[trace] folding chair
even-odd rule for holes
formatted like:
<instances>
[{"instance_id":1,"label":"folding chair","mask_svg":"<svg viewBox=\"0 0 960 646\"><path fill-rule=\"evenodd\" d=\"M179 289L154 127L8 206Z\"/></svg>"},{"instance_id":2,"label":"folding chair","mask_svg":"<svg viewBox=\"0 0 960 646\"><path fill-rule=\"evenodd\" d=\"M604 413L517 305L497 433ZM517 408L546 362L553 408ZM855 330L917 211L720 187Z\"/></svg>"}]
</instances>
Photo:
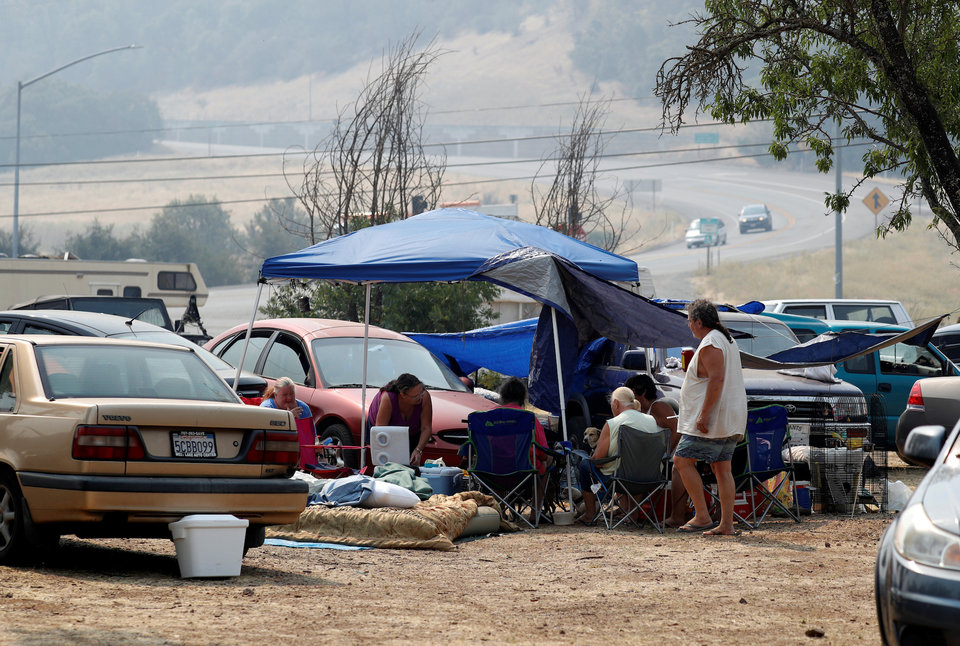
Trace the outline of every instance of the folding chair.
<instances>
[{"instance_id":1,"label":"folding chair","mask_svg":"<svg viewBox=\"0 0 960 646\"><path fill-rule=\"evenodd\" d=\"M799 505L796 498L794 465L792 459L784 461L783 450L789 443L789 431L786 409L780 405L770 405L748 410L746 430L744 436L735 449L731 467L736 487L735 496L742 496L746 504L746 513L741 513L734 509L734 519L753 529L758 527L774 507L778 509L796 522L800 522ZM784 504L779 497L788 480L791 488L793 509ZM714 496L709 487L717 482L712 476L701 472L707 492ZM766 482L781 474L785 474L772 491L768 489ZM715 514L718 501L715 497L710 511Z\"/></svg>"},{"instance_id":2,"label":"folding chair","mask_svg":"<svg viewBox=\"0 0 960 646\"><path fill-rule=\"evenodd\" d=\"M477 411L469 414L467 420L468 439L460 449L467 452L467 471L477 490L486 491L500 502L506 513L513 516L515 522L522 521L532 528L538 527L543 507L537 499L537 478L539 474L533 463L533 452L535 445L535 415L530 411L508 408L497 408L487 411ZM521 511L525 508L531 510L532 522Z\"/></svg>"},{"instance_id":3,"label":"folding chair","mask_svg":"<svg viewBox=\"0 0 960 646\"><path fill-rule=\"evenodd\" d=\"M746 436L747 462L745 472L735 478L737 482L737 492L745 492L750 509L748 525L754 529L760 525L772 508L776 508L796 522L800 522L800 513L795 488L796 481L792 456L787 461L783 459L784 448L788 446L790 437L786 409L778 404L748 410ZM787 505L780 499L780 495L789 480L792 506ZM766 482L780 474L784 474L772 491L768 488Z\"/></svg>"},{"instance_id":4,"label":"folding chair","mask_svg":"<svg viewBox=\"0 0 960 646\"><path fill-rule=\"evenodd\" d=\"M621 426L619 430L619 452L620 462L610 481L609 501L612 509L617 506L624 515L614 524L613 513L608 517L601 505L600 509L607 529L613 529L627 521L640 528L641 521L633 516L639 512L659 533L663 533L662 521L666 518L668 497L666 491L669 484L667 452L669 444L669 430L653 433L647 433L628 426ZM662 507L661 513L657 513L657 493Z\"/></svg>"}]
</instances>

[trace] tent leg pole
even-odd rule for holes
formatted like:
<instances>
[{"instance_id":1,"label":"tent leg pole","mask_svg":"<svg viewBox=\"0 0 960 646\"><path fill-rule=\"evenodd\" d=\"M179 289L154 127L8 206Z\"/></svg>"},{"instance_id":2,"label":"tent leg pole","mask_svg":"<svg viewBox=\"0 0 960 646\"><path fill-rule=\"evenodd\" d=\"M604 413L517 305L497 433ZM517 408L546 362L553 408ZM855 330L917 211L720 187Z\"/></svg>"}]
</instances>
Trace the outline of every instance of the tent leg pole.
<instances>
[{"instance_id":1,"label":"tent leg pole","mask_svg":"<svg viewBox=\"0 0 960 646\"><path fill-rule=\"evenodd\" d=\"M252 314L246 333L240 359L236 367L236 371L234 385L234 391L238 393L241 372L252 331L262 291L263 282L258 282L258 287Z\"/></svg>"},{"instance_id":2,"label":"tent leg pole","mask_svg":"<svg viewBox=\"0 0 960 646\"><path fill-rule=\"evenodd\" d=\"M551 308L551 313L555 350L555 355L561 414L561 422L564 442L568 441L565 397L562 374L559 340L556 316L556 309ZM569 458L565 462L568 497L568 502L571 512L574 512L572 490L571 467Z\"/></svg>"},{"instance_id":3,"label":"tent leg pole","mask_svg":"<svg viewBox=\"0 0 960 646\"><path fill-rule=\"evenodd\" d=\"M367 382L367 367L369 332L370 304L371 298L371 283L366 283L365 288L364 331L362 372L361 401L360 468L362 472L366 465L366 452L364 448L367 431L366 427L367 409L366 404Z\"/></svg>"}]
</instances>

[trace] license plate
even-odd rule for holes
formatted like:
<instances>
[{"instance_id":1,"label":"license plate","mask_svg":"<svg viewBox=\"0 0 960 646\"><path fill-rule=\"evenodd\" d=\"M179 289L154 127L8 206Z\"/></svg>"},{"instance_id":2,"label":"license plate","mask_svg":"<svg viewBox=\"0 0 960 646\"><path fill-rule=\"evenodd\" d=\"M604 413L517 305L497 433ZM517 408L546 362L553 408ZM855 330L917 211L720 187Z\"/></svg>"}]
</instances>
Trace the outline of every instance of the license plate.
<instances>
[{"instance_id":1,"label":"license plate","mask_svg":"<svg viewBox=\"0 0 960 646\"><path fill-rule=\"evenodd\" d=\"M217 458L214 434L201 431L182 431L172 433L173 453L175 457L200 458Z\"/></svg>"},{"instance_id":2,"label":"license plate","mask_svg":"<svg viewBox=\"0 0 960 646\"><path fill-rule=\"evenodd\" d=\"M789 442L790 446L802 446L809 445L810 441L810 424L794 423L789 423L788 425L791 438Z\"/></svg>"}]
</instances>

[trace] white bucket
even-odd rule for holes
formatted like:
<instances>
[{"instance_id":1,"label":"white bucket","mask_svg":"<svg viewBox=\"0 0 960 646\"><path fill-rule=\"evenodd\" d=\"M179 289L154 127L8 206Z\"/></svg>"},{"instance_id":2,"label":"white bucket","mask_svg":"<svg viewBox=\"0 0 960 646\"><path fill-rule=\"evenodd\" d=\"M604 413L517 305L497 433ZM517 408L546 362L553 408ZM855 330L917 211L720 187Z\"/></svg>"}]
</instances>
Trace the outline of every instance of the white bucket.
<instances>
[{"instance_id":1,"label":"white bucket","mask_svg":"<svg viewBox=\"0 0 960 646\"><path fill-rule=\"evenodd\" d=\"M562 526L572 525L574 521L574 511L555 511L553 514L553 525Z\"/></svg>"}]
</instances>

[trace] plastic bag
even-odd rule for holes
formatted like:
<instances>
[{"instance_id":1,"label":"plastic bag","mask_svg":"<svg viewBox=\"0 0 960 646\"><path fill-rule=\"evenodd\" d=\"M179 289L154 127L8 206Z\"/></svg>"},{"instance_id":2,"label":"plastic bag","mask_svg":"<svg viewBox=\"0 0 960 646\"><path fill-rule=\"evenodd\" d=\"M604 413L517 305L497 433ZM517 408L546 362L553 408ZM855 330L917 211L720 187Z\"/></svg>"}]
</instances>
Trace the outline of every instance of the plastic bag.
<instances>
[{"instance_id":1,"label":"plastic bag","mask_svg":"<svg viewBox=\"0 0 960 646\"><path fill-rule=\"evenodd\" d=\"M903 482L899 480L892 483L888 481L888 511L899 511L903 509L913 492L910 487Z\"/></svg>"}]
</instances>

